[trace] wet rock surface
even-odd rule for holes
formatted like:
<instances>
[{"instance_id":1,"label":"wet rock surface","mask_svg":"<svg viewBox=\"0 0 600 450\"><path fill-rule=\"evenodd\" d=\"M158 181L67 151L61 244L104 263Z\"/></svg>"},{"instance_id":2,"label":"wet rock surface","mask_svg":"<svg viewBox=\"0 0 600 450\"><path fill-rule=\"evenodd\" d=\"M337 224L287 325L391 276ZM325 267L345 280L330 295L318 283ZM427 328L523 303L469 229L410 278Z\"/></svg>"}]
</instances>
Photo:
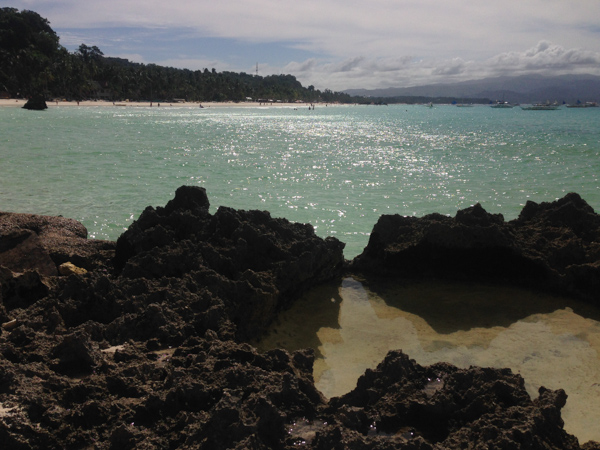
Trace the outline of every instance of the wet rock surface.
<instances>
[{"instance_id":1,"label":"wet rock surface","mask_svg":"<svg viewBox=\"0 0 600 450\"><path fill-rule=\"evenodd\" d=\"M290 353L282 349L261 353L246 342L259 335L280 310L287 307L301 292L322 281L341 276L344 269L343 244L335 239L319 239L310 226L270 217L266 212L222 208L210 215L207 194L202 188L182 187L165 207L148 207L116 243L88 240L85 228L68 219L0 213L0 322L0 440L7 449L151 449L199 448L206 449L288 449L300 447L319 449L451 449L468 448L561 449L600 448L592 442L583 447L563 430L560 411L566 400L565 392L541 389L538 399L528 397L521 377L505 370L475 368L460 369L444 363L422 368L401 351L392 351L376 369L365 372L352 392L329 401L318 392L312 380L313 351L308 349ZM493 227L492 238L476 231L455 230L445 221L430 240L451 241L477 247L491 241L506 243L513 232L505 231L502 219L477 210L460 213L462 226ZM527 206L519 220L521 229L541 230L548 219L565 235L598 242L586 225L574 231L570 211L562 219L544 204ZM370 248L355 265L364 269L368 252L372 263L390 269L389 260L379 261ZM559 273L578 282L571 262ZM522 258L548 258L540 249ZM67 262L82 270L57 270ZM40 256L29 260L24 256L34 250ZM530 240L539 240L537 232L531 231ZM19 248L29 238L28 247Z\"/></svg>"}]
</instances>

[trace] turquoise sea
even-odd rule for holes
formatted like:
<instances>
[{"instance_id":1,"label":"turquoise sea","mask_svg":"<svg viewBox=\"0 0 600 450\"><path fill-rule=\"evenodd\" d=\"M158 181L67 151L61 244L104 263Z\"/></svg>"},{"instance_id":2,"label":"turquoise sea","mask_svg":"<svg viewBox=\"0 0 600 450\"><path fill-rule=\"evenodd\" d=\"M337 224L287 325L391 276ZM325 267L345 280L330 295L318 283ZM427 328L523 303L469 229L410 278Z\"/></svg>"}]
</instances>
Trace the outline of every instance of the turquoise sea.
<instances>
[{"instance_id":1,"label":"turquoise sea","mask_svg":"<svg viewBox=\"0 0 600 450\"><path fill-rule=\"evenodd\" d=\"M312 224L319 236L334 236L346 243L345 257L352 258L361 252L380 214L422 215L433 212L454 215L456 211L479 202L489 212L502 213L507 220L515 218L527 200L551 201L571 191L578 192L596 211L600 211L600 108L524 111L519 108L497 110L484 105L461 109L451 105L429 108L419 105L361 106L321 106L315 109L274 107L216 107L212 108L170 107L92 107L52 106L42 113L11 107L0 108L0 210L64 216L82 221L93 238L115 240L148 205L164 206L181 184L205 186L212 206L268 210L274 216Z\"/></svg>"},{"instance_id":2,"label":"turquoise sea","mask_svg":"<svg viewBox=\"0 0 600 450\"><path fill-rule=\"evenodd\" d=\"M95 107L51 106L48 111L34 112L12 107L0 108L0 211L61 215L82 221L92 238L115 240L147 206L164 206L181 184L205 186L214 212L220 204L241 209L269 210L273 216L312 224L320 237L334 236L346 243L345 256L349 259L360 253L367 243L370 231L381 214L423 215L434 212L451 215L478 202L489 212L503 214L507 221L517 217L526 201L547 202L576 191L598 212L600 208L600 108L542 111L446 106L319 106L315 109L274 107ZM565 389L570 398L562 412L566 429L584 442L591 438L600 441L600 313L595 308L565 299L543 297L511 288L465 284L423 284L380 287L375 292L358 280L350 278L317 288L280 317L259 347L316 348L315 379L317 387L328 396L339 395L353 388L359 375L382 360L389 348L402 349L423 365L443 360L464 368L472 365L508 367L525 377L527 390L535 398L539 386Z\"/></svg>"}]
</instances>

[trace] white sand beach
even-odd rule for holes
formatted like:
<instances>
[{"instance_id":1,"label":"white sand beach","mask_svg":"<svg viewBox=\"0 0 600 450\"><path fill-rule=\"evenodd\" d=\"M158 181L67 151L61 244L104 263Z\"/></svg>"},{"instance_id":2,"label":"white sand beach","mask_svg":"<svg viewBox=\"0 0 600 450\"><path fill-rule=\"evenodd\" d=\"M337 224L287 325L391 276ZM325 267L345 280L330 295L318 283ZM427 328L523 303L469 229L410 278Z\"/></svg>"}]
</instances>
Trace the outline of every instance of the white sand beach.
<instances>
[{"instance_id":1,"label":"white sand beach","mask_svg":"<svg viewBox=\"0 0 600 450\"><path fill-rule=\"evenodd\" d=\"M58 107L88 107L92 106L97 107L110 107L114 106L125 107L180 107L198 108L201 106L205 108L248 107L276 107L299 108L307 108L312 104L303 102L299 103L267 102L268 103L251 102L179 102L175 103L163 102L151 102L117 101L114 102L101 100L87 100L78 102L76 101L47 100L47 104L49 108ZM21 107L26 103L26 99L0 99L0 107ZM325 106L325 103L315 105Z\"/></svg>"}]
</instances>

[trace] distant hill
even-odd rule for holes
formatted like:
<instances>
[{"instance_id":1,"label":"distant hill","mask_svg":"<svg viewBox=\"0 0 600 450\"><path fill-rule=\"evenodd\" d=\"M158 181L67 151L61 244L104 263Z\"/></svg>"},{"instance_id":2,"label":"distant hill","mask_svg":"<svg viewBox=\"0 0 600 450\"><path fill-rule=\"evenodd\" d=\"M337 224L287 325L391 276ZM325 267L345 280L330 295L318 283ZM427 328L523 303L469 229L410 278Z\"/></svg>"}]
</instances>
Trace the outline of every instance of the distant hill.
<instances>
[{"instance_id":1,"label":"distant hill","mask_svg":"<svg viewBox=\"0 0 600 450\"><path fill-rule=\"evenodd\" d=\"M353 89L345 90L344 93L354 96L375 97L381 98L414 96L431 97L476 98L485 98L516 103L529 103L550 101L573 103L577 101L600 101L600 77L591 75L569 75L549 77L538 75L527 75L523 76L490 78L450 84L435 84L405 88L367 89Z\"/></svg>"}]
</instances>

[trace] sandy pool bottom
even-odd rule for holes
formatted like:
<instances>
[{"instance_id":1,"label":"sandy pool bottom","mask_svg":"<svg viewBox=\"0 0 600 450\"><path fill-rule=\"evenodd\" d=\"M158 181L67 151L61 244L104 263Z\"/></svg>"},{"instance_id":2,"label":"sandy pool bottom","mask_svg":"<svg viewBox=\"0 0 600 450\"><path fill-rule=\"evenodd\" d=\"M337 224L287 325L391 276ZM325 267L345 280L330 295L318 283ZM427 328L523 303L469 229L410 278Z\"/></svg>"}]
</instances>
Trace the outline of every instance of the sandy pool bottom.
<instances>
[{"instance_id":1,"label":"sandy pool bottom","mask_svg":"<svg viewBox=\"0 0 600 450\"><path fill-rule=\"evenodd\" d=\"M432 282L402 285L387 281L374 283L347 277L340 283L326 285L313 290L281 315L257 345L259 349L285 348L291 351L312 346L316 352L314 375L316 385L326 397L339 396L353 389L359 376L368 368L375 368L390 349L400 349L423 366L442 361L464 368L474 365L485 367L508 367L524 377L527 389L532 398L537 398L539 386L554 389L562 388L568 393L568 401L562 412L566 430L579 438L581 443L591 440L600 441L600 311L584 303L514 288L476 284Z\"/></svg>"}]
</instances>

